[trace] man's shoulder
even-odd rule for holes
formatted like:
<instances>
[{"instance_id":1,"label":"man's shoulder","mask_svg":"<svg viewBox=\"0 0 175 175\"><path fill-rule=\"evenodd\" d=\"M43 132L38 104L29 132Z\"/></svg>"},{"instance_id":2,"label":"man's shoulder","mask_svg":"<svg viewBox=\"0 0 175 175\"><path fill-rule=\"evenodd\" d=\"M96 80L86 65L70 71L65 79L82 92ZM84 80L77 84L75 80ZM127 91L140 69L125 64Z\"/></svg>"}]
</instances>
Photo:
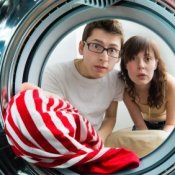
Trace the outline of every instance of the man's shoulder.
<instances>
[{"instance_id":1,"label":"man's shoulder","mask_svg":"<svg viewBox=\"0 0 175 175\"><path fill-rule=\"evenodd\" d=\"M114 69L108 73L108 76L116 79L119 79L119 70L115 69Z\"/></svg>"},{"instance_id":2,"label":"man's shoulder","mask_svg":"<svg viewBox=\"0 0 175 175\"><path fill-rule=\"evenodd\" d=\"M50 64L47 66L46 67L46 71L49 72L47 71L52 72L67 72L67 70L69 70L73 63L73 61L68 61L64 62L58 62Z\"/></svg>"},{"instance_id":3,"label":"man's shoulder","mask_svg":"<svg viewBox=\"0 0 175 175\"><path fill-rule=\"evenodd\" d=\"M112 71L108 73L108 81L118 88L118 87L122 87L123 88L124 87L124 83L122 79L119 77L119 72L121 72L117 69L113 69Z\"/></svg>"}]
</instances>

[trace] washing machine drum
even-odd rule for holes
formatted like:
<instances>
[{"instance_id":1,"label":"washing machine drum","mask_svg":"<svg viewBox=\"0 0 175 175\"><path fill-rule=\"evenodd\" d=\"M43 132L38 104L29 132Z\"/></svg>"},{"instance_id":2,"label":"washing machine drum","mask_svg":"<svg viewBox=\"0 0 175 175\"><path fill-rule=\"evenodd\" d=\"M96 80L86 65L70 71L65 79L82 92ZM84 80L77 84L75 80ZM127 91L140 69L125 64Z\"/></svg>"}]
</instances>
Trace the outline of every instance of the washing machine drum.
<instances>
[{"instance_id":1,"label":"washing machine drum","mask_svg":"<svg viewBox=\"0 0 175 175\"><path fill-rule=\"evenodd\" d=\"M27 163L21 159L14 156L8 144L5 136L3 130L4 123L3 118L4 108L10 99L19 89L22 82L28 81L40 86L45 66L50 56L58 44L71 32L81 26L91 21L102 19L113 18L137 24L145 27L154 33L165 42L167 46L174 56L175 48L175 5L174 1L160 1L145 0L147 1L135 0L74 0L70 1L62 0L54 0L50 1L40 0L31 1L23 0L1 0L0 5L0 73L1 103L0 150L1 157L0 162L0 174L17 174L21 173L26 174L63 174L74 173L67 169L41 169ZM143 157L141 160L141 164L138 168L131 170L125 170L120 173L123 174L172 174L175 170L175 145L174 147L175 130L172 133L160 147L147 156ZM174 70L174 58L167 58L170 66L170 72ZM129 32L130 28L127 29Z\"/></svg>"}]
</instances>

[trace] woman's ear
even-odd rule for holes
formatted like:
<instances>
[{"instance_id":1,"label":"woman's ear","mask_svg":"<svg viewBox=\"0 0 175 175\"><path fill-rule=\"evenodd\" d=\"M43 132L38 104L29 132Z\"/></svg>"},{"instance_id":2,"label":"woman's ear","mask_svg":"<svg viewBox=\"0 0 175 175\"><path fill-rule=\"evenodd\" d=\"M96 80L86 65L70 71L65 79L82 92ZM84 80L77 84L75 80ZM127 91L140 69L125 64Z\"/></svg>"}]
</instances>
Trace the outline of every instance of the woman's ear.
<instances>
[{"instance_id":1,"label":"woman's ear","mask_svg":"<svg viewBox=\"0 0 175 175\"><path fill-rule=\"evenodd\" d=\"M79 43L79 54L82 55L83 55L84 43L85 42L81 41Z\"/></svg>"}]
</instances>

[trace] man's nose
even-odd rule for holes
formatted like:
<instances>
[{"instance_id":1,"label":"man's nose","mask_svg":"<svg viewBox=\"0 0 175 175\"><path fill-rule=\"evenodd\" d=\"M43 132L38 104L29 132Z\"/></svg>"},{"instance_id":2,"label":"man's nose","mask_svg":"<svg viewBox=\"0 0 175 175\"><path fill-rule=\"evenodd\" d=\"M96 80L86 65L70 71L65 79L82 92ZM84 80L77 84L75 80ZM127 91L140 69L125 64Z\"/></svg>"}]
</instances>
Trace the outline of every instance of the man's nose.
<instances>
[{"instance_id":1,"label":"man's nose","mask_svg":"<svg viewBox=\"0 0 175 175\"><path fill-rule=\"evenodd\" d=\"M100 60L107 61L109 60L108 51L107 50L103 50L103 51L100 55Z\"/></svg>"}]
</instances>

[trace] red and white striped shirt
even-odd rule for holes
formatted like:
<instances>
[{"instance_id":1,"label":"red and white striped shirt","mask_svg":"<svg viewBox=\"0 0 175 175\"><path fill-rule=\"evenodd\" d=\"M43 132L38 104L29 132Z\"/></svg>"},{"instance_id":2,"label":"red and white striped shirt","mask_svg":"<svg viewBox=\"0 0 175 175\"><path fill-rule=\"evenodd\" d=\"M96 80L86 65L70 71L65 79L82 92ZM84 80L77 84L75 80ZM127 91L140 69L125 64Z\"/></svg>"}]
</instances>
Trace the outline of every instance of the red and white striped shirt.
<instances>
[{"instance_id":1,"label":"red and white striped shirt","mask_svg":"<svg viewBox=\"0 0 175 175\"><path fill-rule=\"evenodd\" d=\"M47 97L42 90L35 89L24 91L16 95L10 100L5 117L5 130L8 140L8 141L16 155L25 159L25 160L38 166L50 168L73 168L76 172L97 173L112 173L125 168L134 168L139 166L139 158L132 152L123 148L108 148L104 146L96 131L87 119L79 114L78 110L68 102L62 99L51 97Z\"/></svg>"}]
</instances>

